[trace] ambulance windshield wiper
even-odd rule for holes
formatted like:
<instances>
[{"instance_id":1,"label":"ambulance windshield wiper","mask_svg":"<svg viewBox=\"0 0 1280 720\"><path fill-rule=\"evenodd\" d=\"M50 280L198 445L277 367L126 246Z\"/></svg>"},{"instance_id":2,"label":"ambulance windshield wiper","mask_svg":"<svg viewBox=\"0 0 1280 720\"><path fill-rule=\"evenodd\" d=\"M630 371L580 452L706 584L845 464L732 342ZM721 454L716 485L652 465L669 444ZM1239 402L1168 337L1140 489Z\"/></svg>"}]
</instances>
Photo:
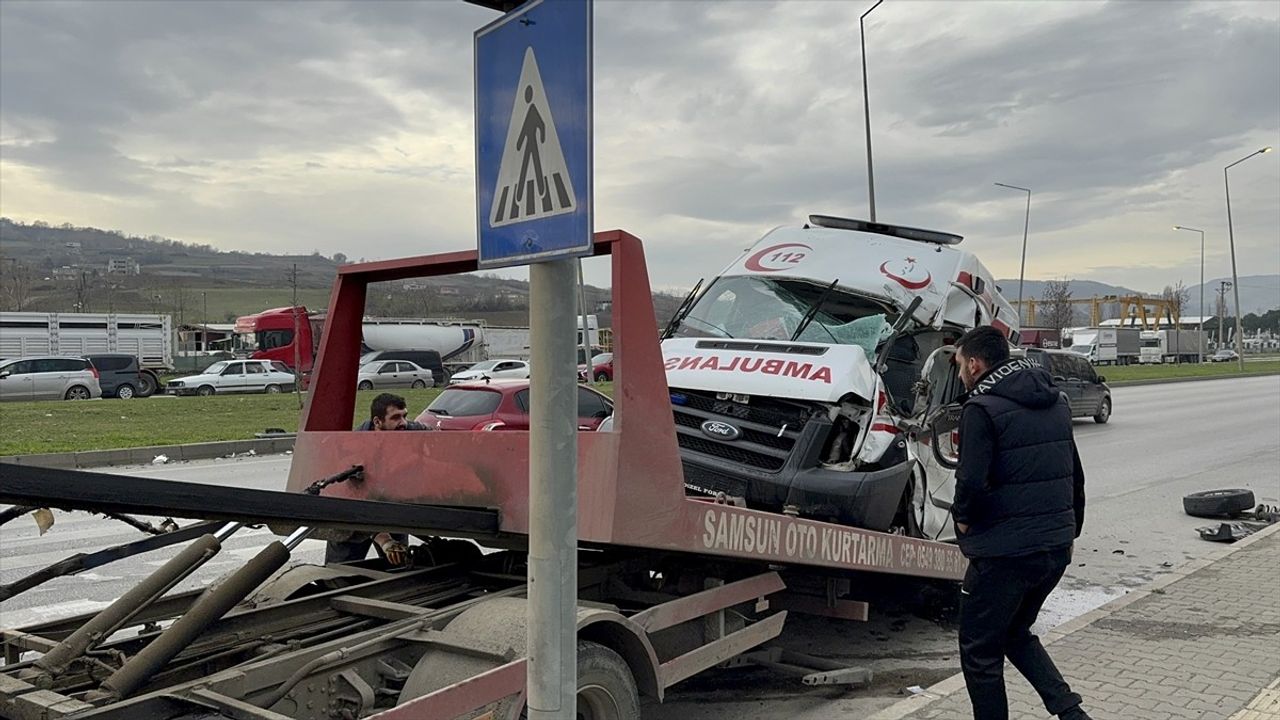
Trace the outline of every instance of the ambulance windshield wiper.
<instances>
[{"instance_id":1,"label":"ambulance windshield wiper","mask_svg":"<svg viewBox=\"0 0 1280 720\"><path fill-rule=\"evenodd\" d=\"M814 319L839 282L838 278L830 283L824 290L817 300L810 308L803 318L795 331L791 337L792 342L797 340L803 332ZM828 335L831 335L830 331L825 326L821 326L827 331Z\"/></svg>"},{"instance_id":2,"label":"ambulance windshield wiper","mask_svg":"<svg viewBox=\"0 0 1280 720\"><path fill-rule=\"evenodd\" d=\"M662 333L660 339L667 339L671 337L678 328L681 322L684 318L692 309L694 301L703 282L701 278L693 289L688 294L672 316Z\"/></svg>"}]
</instances>

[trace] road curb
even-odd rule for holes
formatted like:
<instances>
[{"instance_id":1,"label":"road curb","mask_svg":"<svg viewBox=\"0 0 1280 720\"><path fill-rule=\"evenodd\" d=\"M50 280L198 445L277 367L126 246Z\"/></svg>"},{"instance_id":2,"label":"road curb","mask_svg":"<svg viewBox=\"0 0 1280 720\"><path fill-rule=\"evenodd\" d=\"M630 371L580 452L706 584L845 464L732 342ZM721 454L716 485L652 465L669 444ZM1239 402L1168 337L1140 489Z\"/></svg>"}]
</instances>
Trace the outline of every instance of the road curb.
<instances>
[{"instance_id":1,"label":"road curb","mask_svg":"<svg viewBox=\"0 0 1280 720\"><path fill-rule=\"evenodd\" d=\"M180 445L163 445L105 450L6 456L0 456L0 463L5 463L63 469L81 469L123 465L150 464L156 456L165 455L172 462L217 458L250 453L257 455L277 454L292 451L295 437L291 434L286 437L184 444Z\"/></svg>"},{"instance_id":2,"label":"road curb","mask_svg":"<svg viewBox=\"0 0 1280 720\"><path fill-rule=\"evenodd\" d=\"M1142 599L1161 592L1166 587L1200 570L1205 568L1258 541L1280 532L1280 523L1276 523L1241 540L1211 552L1203 557L1186 563L1146 585L1052 629L1041 636L1042 644L1049 645L1085 628ZM922 693L897 702L869 716L866 720L904 720L916 712L965 689L964 674L958 673L929 687Z\"/></svg>"},{"instance_id":3,"label":"road curb","mask_svg":"<svg viewBox=\"0 0 1280 720\"><path fill-rule=\"evenodd\" d=\"M1162 378L1107 382L1108 386L1113 388L1120 387L1134 387L1139 386L1222 380L1236 380L1257 377L1267 377L1280 376L1280 372L1261 372L1259 373L1247 373L1242 375L1220 376L1199 376L1175 378Z\"/></svg>"}]
</instances>

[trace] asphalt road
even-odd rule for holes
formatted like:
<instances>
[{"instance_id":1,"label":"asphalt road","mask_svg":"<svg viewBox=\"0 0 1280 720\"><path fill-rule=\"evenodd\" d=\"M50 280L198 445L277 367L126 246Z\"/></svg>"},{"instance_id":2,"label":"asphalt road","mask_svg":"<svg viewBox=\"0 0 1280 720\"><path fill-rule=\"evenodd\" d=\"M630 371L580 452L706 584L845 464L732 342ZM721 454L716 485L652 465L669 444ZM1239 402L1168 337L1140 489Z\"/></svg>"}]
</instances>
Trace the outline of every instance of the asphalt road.
<instances>
[{"instance_id":1,"label":"asphalt road","mask_svg":"<svg viewBox=\"0 0 1280 720\"><path fill-rule=\"evenodd\" d=\"M1114 392L1115 413L1107 426L1077 420L1075 430L1087 475L1088 510L1084 534L1076 546L1075 563L1042 614L1041 627L1059 625L1217 546L1199 539L1194 529L1207 523L1182 513L1181 497L1188 492L1225 487L1251 488L1261 503L1280 504L1280 376L1117 388ZM717 670L672 688L664 705L646 705L646 720L750 720L779 717L816 718L844 712L853 718L896 701L907 686L930 684L957 671L953 627L906 613L894 606L877 606L869 623L841 623L799 616L789 620L784 645L874 669L877 681L868 689L808 688L757 669ZM31 520L17 519L0 529L0 582L9 582L63 556L137 538L137 532L119 523L81 514L59 513L56 526L41 538ZM0 626L12 627L101 607L168 556L162 551L74 577L62 578L0 605ZM121 469L116 472L264 489L283 488L289 457L272 457ZM228 571L272 537L267 531L242 530L227 544L228 550L185 583L192 586ZM319 562L323 544L307 540L298 557Z\"/></svg>"}]
</instances>

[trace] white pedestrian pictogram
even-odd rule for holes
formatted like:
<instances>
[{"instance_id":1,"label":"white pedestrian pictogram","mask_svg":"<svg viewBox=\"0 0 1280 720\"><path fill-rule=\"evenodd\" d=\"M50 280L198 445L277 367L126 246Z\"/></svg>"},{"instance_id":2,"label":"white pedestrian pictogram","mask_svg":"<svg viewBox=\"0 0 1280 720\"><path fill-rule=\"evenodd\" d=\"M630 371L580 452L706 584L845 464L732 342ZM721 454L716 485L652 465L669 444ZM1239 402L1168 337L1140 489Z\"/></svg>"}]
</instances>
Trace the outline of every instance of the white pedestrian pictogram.
<instances>
[{"instance_id":1,"label":"white pedestrian pictogram","mask_svg":"<svg viewBox=\"0 0 1280 720\"><path fill-rule=\"evenodd\" d=\"M491 228L573 212L577 204L564 156L532 47L526 48L494 192L494 199L489 217Z\"/></svg>"}]
</instances>

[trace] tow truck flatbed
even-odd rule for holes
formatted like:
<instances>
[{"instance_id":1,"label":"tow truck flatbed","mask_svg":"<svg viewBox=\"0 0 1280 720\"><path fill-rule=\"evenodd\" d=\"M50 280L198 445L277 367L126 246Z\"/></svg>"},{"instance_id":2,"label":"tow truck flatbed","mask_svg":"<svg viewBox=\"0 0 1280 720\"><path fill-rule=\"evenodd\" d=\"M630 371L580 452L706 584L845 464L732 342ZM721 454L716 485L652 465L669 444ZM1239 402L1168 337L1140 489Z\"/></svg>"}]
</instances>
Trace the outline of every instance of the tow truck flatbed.
<instances>
[{"instance_id":1,"label":"tow truck flatbed","mask_svg":"<svg viewBox=\"0 0 1280 720\"><path fill-rule=\"evenodd\" d=\"M364 303L370 283L477 271L475 251L340 267L284 494L42 468L0 466L0 502L230 521L214 535L204 535L104 611L72 621L3 632L8 665L0 668L0 716L23 720L205 720L517 718L524 705L526 607L522 594L527 563L521 541L528 531L528 434L523 432L351 432ZM668 687L778 637L790 609L848 619L866 618L867 605L849 594L850 580L879 573L955 581L967 564L953 545L739 506L719 498L686 497L643 250L639 239L619 230L596 234L594 254L612 256L615 370L613 431L579 434L579 661L610 670L580 691L579 716L594 720L638 720L640 694L661 699ZM427 540L415 554L420 568L401 574L366 566L286 567L290 549L315 528L339 532L407 531ZM240 523L264 523L293 535L269 545L231 576L199 593L164 598L166 590L214 554ZM483 556L473 544L447 537L487 538L504 550ZM353 464L363 469L360 481L316 483L351 471Z\"/></svg>"}]
</instances>

